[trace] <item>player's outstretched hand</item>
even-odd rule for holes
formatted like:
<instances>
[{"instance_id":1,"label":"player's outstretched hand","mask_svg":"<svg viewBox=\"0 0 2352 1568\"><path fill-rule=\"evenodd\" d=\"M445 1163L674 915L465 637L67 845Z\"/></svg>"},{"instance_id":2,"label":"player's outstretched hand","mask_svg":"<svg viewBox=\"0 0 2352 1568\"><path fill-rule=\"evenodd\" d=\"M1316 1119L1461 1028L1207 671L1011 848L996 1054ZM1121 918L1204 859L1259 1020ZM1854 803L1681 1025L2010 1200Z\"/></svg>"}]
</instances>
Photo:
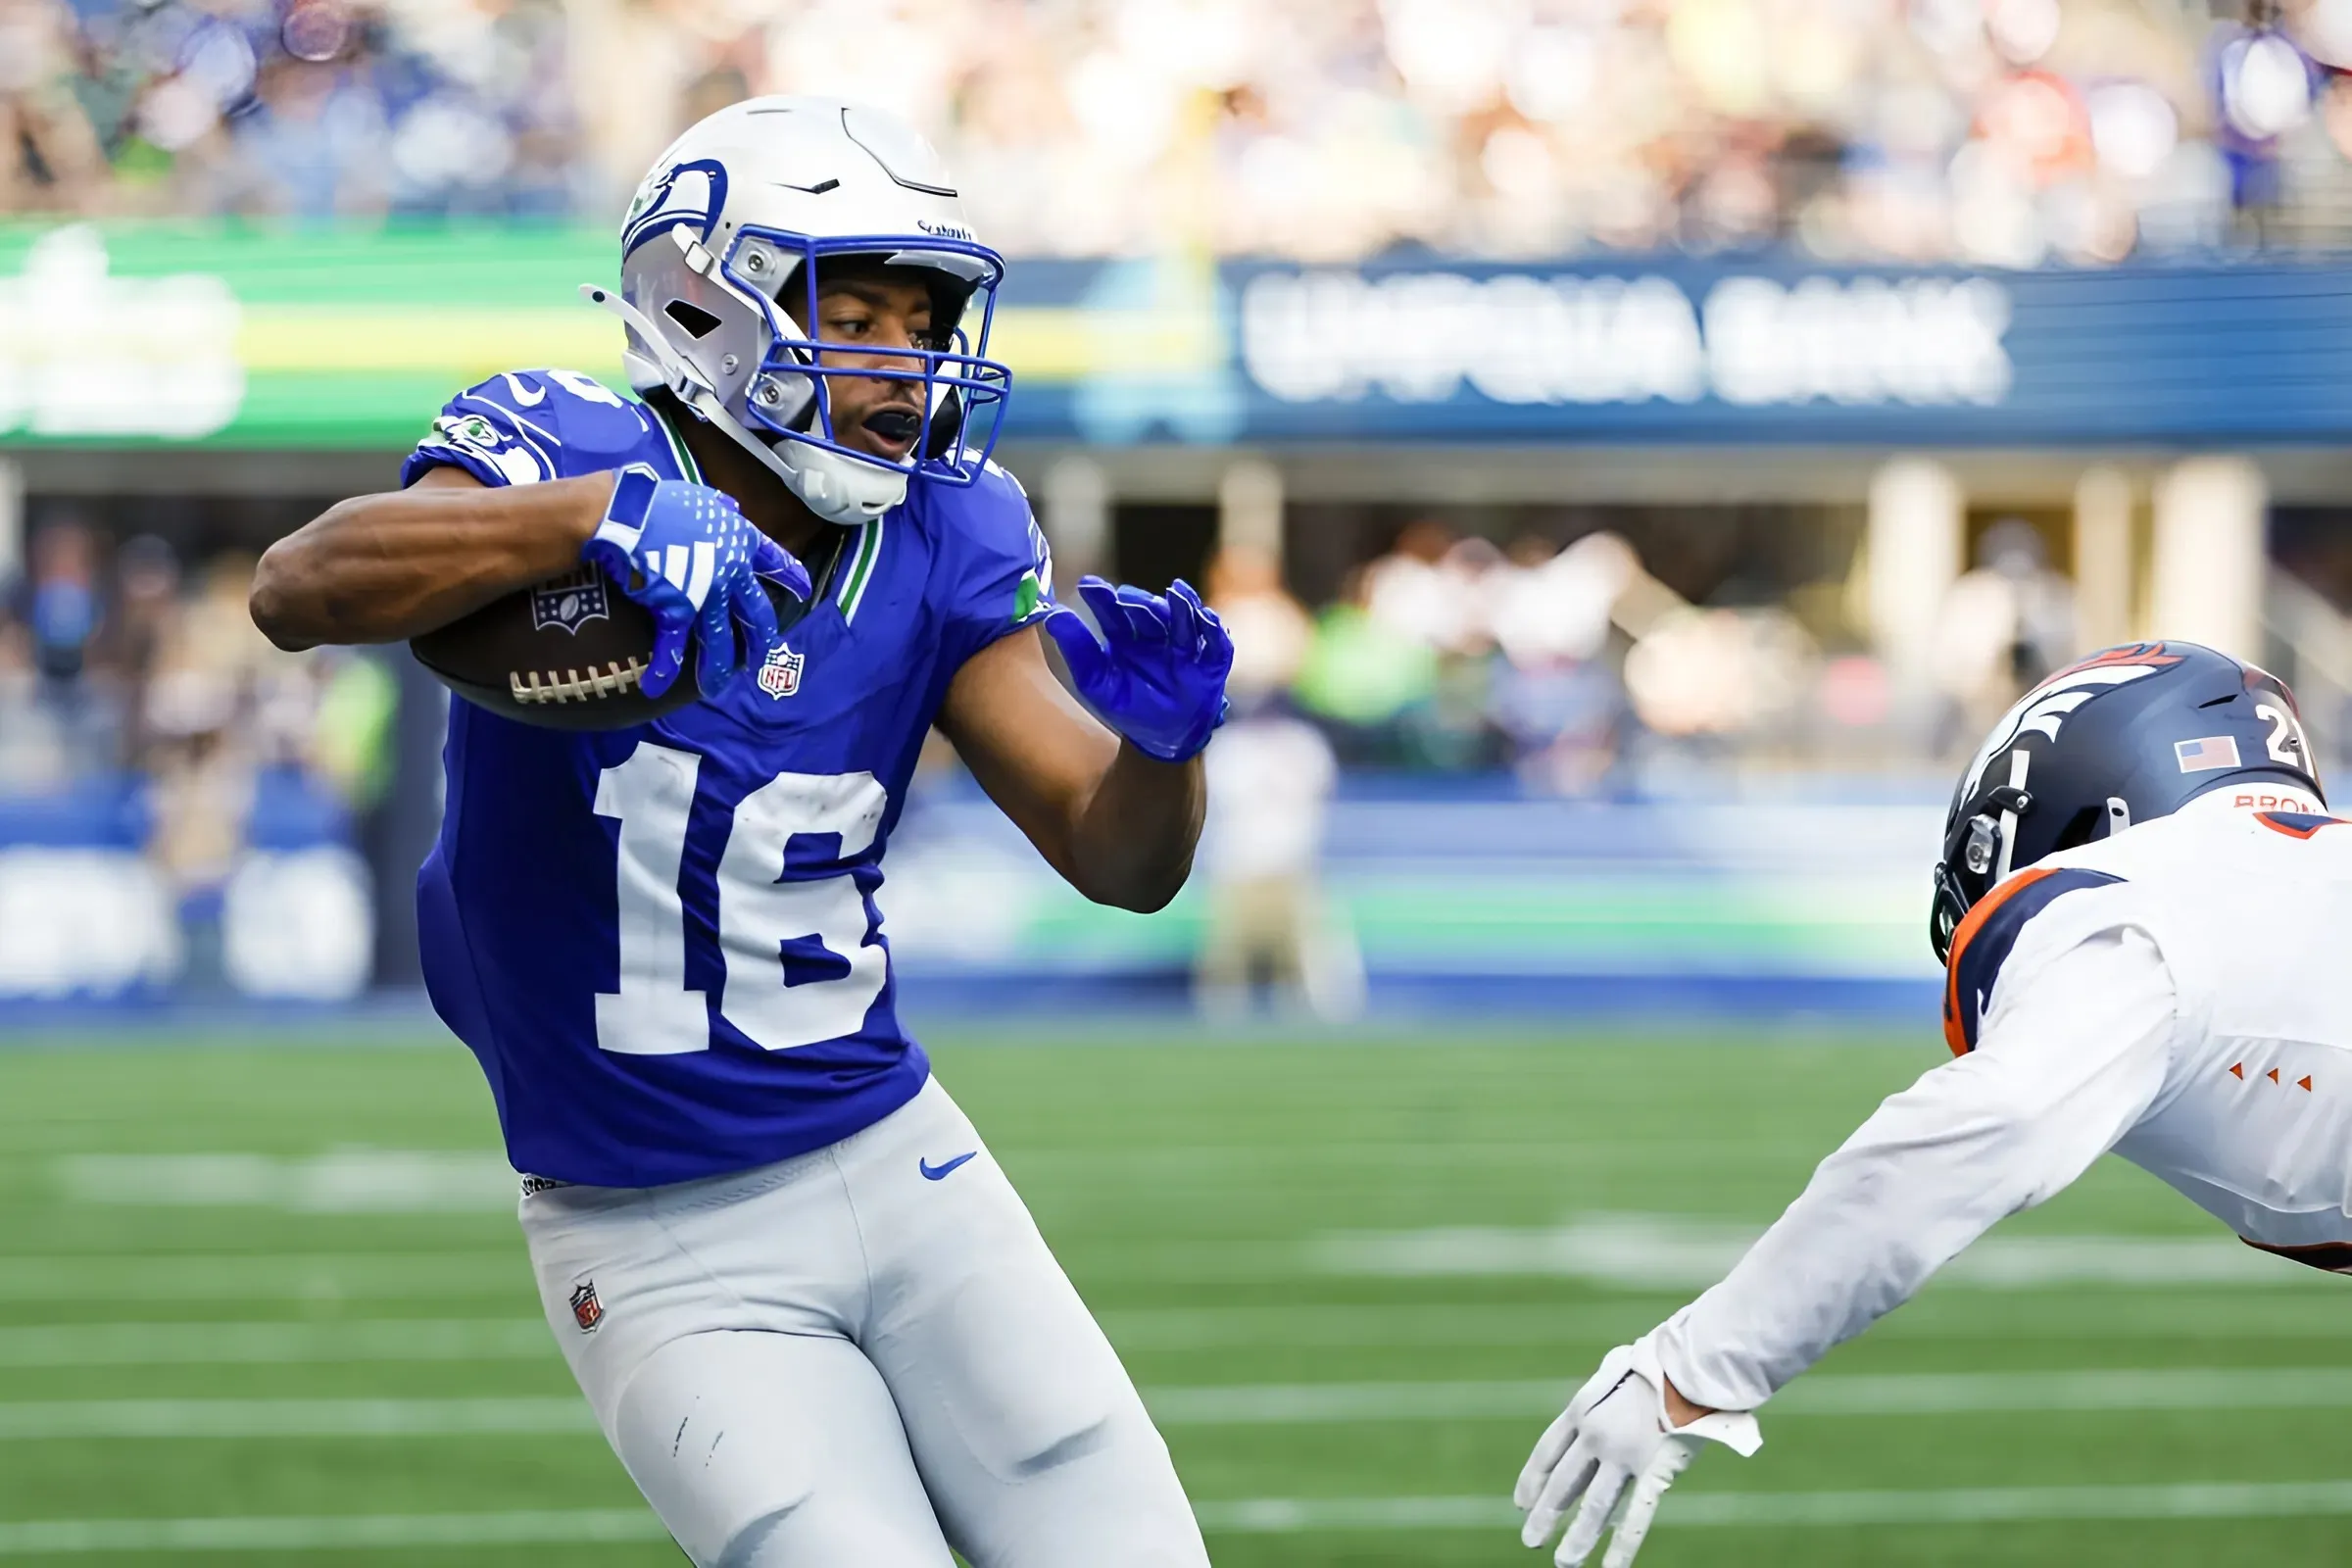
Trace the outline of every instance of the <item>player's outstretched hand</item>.
<instances>
[{"instance_id":1,"label":"player's outstretched hand","mask_svg":"<svg viewBox=\"0 0 2352 1568\"><path fill-rule=\"evenodd\" d=\"M731 497L708 486L661 478L642 463L620 469L606 515L581 555L615 580L622 592L651 612L658 629L650 666L641 679L647 698L662 697L682 673L690 638L698 644L697 683L704 698L717 696L741 668L760 666L780 641L774 612L758 578L767 577L806 602L813 589L805 566L746 519ZM742 625L745 658L737 660L736 622Z\"/></svg>"},{"instance_id":2,"label":"player's outstretched hand","mask_svg":"<svg viewBox=\"0 0 2352 1568\"><path fill-rule=\"evenodd\" d=\"M1669 1487L1706 1442L1719 1442L1744 1456L1760 1447L1761 1436L1753 1413L1717 1411L1680 1428L1670 1428L1663 1403L1666 1379L1647 1337L1612 1350L1539 1441L1517 1482L1512 1500L1524 1514L1522 1544L1541 1549L1568 1508L1581 1503L1554 1555L1556 1568L1579 1568L1612 1523L1616 1529L1601 1568L1629 1568Z\"/></svg>"},{"instance_id":3,"label":"player's outstretched hand","mask_svg":"<svg viewBox=\"0 0 2352 1568\"><path fill-rule=\"evenodd\" d=\"M1231 640L1220 620L1180 578L1164 597L1089 575L1081 579L1078 590L1101 627L1101 639L1071 608L1054 606L1044 624L1059 648L1079 693L1109 725L1140 750L1163 761L1182 762L1201 751L1226 713L1225 686L1234 656Z\"/></svg>"}]
</instances>

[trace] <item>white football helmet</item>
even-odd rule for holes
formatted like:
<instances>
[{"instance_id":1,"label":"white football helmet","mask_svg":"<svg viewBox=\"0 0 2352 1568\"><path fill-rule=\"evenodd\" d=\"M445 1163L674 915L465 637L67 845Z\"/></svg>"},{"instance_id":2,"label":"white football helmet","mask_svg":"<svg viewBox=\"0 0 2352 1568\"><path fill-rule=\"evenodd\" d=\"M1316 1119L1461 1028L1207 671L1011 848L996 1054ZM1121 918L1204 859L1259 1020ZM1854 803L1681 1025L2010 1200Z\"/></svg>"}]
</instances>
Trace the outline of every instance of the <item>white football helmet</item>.
<instances>
[{"instance_id":1,"label":"white football helmet","mask_svg":"<svg viewBox=\"0 0 2352 1568\"><path fill-rule=\"evenodd\" d=\"M633 199L622 229L621 293L586 284L581 292L619 315L629 327L625 364L633 388L662 387L758 457L818 516L841 525L860 523L899 504L914 471L954 485L973 482L995 442L1010 371L985 355L1004 260L971 236L942 159L915 130L885 111L834 99L774 95L735 104L693 125L658 159ZM781 302L798 297L814 324L818 262L855 255L912 270L930 287L944 349L895 351L904 368L844 368L819 363L827 352L877 355L868 345L828 342L803 332ZM828 388L834 375L922 382L924 423L906 459L893 464L836 441Z\"/></svg>"}]
</instances>

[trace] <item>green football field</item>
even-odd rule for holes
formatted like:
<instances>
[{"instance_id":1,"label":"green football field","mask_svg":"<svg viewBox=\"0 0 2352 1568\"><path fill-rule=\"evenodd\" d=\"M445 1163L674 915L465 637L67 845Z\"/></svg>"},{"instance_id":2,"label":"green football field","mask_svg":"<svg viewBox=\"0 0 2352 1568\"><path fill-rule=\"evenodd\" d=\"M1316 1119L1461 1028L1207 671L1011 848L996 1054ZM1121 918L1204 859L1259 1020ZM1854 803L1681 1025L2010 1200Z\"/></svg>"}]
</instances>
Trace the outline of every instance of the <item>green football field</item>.
<instances>
[{"instance_id":1,"label":"green football field","mask_svg":"<svg viewBox=\"0 0 2352 1568\"><path fill-rule=\"evenodd\" d=\"M1390 1036L1375 1042L943 1043L939 1073L985 1132L1156 1410L1221 1564L1507 1564L1539 1561L1517 1545L1506 1493L1532 1438L1603 1349L1645 1329L1720 1271L1876 1099L1940 1058L1935 1040L1739 1040ZM480 1079L456 1045L273 1046L118 1041L0 1052L0 1558L83 1563L673 1564L679 1561L593 1430L536 1312ZM1769 1407L1760 1456L1706 1455L1668 1501L1644 1564L2338 1564L2352 1556L2352 1284L2251 1252L2141 1174L2111 1160L2060 1200L2000 1229L1926 1296Z\"/></svg>"}]
</instances>

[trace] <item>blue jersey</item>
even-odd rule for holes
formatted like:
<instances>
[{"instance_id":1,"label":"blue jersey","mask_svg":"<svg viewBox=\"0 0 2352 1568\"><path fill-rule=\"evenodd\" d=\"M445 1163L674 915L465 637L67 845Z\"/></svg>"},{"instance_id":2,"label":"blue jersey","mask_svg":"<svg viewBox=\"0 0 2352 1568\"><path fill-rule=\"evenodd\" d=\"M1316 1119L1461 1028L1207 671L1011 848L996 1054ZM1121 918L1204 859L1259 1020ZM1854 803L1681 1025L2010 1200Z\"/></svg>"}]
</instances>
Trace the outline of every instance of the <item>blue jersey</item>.
<instances>
[{"instance_id":1,"label":"blue jersey","mask_svg":"<svg viewBox=\"0 0 2352 1568\"><path fill-rule=\"evenodd\" d=\"M514 1165L534 1174L601 1186L648 1186L740 1169L804 1153L858 1131L912 1098L929 1068L898 1018L890 955L878 904L884 852L923 742L954 674L978 649L1043 616L1051 575L1046 547L1018 484L993 466L968 489L912 480L904 504L847 536L818 604L789 633L785 650L720 695L635 729L567 733L516 723L453 697L446 753L446 817L418 880L425 978L437 1012L476 1054L489 1080ZM665 477L699 479L690 455L658 411L571 371L504 373L453 400L402 469L404 486L434 466L460 466L487 485L528 483L648 463Z\"/></svg>"}]
</instances>

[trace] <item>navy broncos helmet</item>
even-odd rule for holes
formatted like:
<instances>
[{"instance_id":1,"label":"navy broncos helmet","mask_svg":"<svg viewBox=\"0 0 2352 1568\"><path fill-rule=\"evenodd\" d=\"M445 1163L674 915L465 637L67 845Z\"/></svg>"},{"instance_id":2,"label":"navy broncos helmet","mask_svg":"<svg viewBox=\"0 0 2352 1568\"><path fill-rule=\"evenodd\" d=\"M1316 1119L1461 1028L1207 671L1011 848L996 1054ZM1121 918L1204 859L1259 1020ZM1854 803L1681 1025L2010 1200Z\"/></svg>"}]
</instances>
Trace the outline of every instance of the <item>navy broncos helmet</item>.
<instances>
[{"instance_id":1,"label":"navy broncos helmet","mask_svg":"<svg viewBox=\"0 0 2352 1568\"><path fill-rule=\"evenodd\" d=\"M2154 642L2109 648L2050 676L2021 699L1997 724L1960 780L1949 808L1935 882L1930 937L1939 962L1947 960L1954 932L1971 906L2009 874L2052 855L2174 811L2216 787L2256 781L2296 788L2326 804L2292 695L2276 676L2208 648L2183 642Z\"/></svg>"}]
</instances>

